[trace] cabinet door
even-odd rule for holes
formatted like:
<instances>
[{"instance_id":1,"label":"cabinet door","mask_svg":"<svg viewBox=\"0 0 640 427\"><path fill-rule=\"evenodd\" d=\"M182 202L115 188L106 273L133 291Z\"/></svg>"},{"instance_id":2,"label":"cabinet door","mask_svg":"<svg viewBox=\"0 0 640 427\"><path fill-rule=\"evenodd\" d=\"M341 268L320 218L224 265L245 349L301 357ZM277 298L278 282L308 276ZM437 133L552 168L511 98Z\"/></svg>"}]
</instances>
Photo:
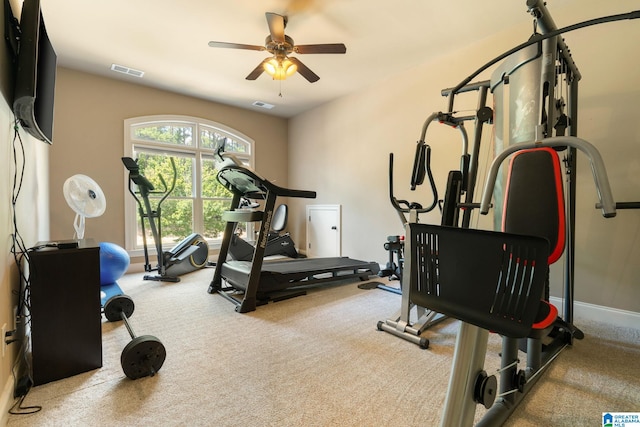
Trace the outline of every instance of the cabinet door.
<instances>
[{"instance_id":1,"label":"cabinet door","mask_svg":"<svg viewBox=\"0 0 640 427\"><path fill-rule=\"evenodd\" d=\"M341 256L341 205L307 205L307 242L306 255L311 258L318 257L337 257Z\"/></svg>"}]
</instances>

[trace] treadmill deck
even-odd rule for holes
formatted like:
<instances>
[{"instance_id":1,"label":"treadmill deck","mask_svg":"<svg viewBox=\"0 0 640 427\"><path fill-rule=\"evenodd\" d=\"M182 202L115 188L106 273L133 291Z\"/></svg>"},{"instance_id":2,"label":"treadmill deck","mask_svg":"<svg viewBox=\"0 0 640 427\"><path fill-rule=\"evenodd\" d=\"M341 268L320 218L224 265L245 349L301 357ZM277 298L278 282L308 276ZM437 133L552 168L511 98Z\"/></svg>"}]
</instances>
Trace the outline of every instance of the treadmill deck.
<instances>
[{"instance_id":1,"label":"treadmill deck","mask_svg":"<svg viewBox=\"0 0 640 427\"><path fill-rule=\"evenodd\" d=\"M300 286L323 281L338 280L351 277L360 277L365 279L370 275L375 275L379 270L379 264L372 262L367 262L344 257L332 257L328 258L313 258L278 260L265 260L262 265L258 293L282 290L295 286L298 281ZM221 267L221 275L231 285L240 289L246 289L252 262L246 261L227 261Z\"/></svg>"}]
</instances>

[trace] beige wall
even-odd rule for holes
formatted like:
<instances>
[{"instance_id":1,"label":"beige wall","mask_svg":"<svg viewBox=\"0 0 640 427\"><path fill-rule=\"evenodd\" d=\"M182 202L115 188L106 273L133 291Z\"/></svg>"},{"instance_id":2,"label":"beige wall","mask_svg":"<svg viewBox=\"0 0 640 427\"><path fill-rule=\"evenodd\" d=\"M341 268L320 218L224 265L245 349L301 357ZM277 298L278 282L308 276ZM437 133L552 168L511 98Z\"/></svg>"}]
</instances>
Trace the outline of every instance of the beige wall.
<instances>
[{"instance_id":1,"label":"beige wall","mask_svg":"<svg viewBox=\"0 0 640 427\"><path fill-rule=\"evenodd\" d=\"M0 320L0 326L7 324L8 331L14 326L13 309L18 302L14 293L21 289L18 271L11 249L13 229L13 210L12 205L14 174L13 150L16 149L19 163L24 163L24 172L21 190L15 204L15 215L18 231L26 248L33 247L39 241L48 240L49 236L48 220L49 214L47 181L49 168L48 159L51 147L20 130L24 151L24 158L21 153L21 145L19 141L14 141L14 117L10 108L13 98L13 64L6 43L0 43L0 156L2 176L0 180L0 230L2 243L0 247ZM4 358L0 357L0 425L5 425L8 407L4 406L12 402L13 388L13 377L11 372L20 344L16 343L9 346ZM4 32L4 8L0 8L0 17Z\"/></svg>"},{"instance_id":2,"label":"beige wall","mask_svg":"<svg viewBox=\"0 0 640 427\"><path fill-rule=\"evenodd\" d=\"M90 176L99 184L106 196L107 209L104 215L98 218L87 219L85 236L93 238L97 241L109 241L124 246L124 197L131 197L125 190L125 170L121 160L123 153L124 120L132 117L169 114L193 116L215 121L239 131L255 140L256 170L263 175L271 177L286 185L288 179L287 164L287 121L260 113L217 104L114 79L110 79L60 67L57 75L54 143L51 149L50 165L51 215L50 219L52 239L72 239L74 234L73 223L75 213L67 206L62 193L63 182L69 177L78 173Z\"/></svg>"},{"instance_id":3,"label":"beige wall","mask_svg":"<svg viewBox=\"0 0 640 427\"><path fill-rule=\"evenodd\" d=\"M289 180L300 188L313 189L319 193L315 203L343 205L342 240L343 255L385 263L387 258L383 245L387 235L402 234L401 224L388 200L388 154L395 152L397 197L417 201L429 201L428 191L425 187L412 194L408 191L409 176L413 153L424 121L431 112L447 109L445 99L440 96L440 89L454 86L490 59L528 38L531 27L503 30L487 40L471 41L468 48L455 52L443 51L441 57L356 93L297 116L289 122ZM640 201L640 132L637 118L640 101L640 58L634 54L636 41L640 39L640 24L636 21L625 21L586 29L564 35L583 77L580 86L579 135L598 147L607 165L614 196L617 201ZM596 195L588 164L582 157L578 165L576 284L575 296L578 301L640 313L640 287L636 284L640 273L640 211L619 211L616 219L604 219L594 208ZM442 196L448 170L456 168L460 149L459 136L456 132L431 126L426 139L433 149L433 169ZM637 3L630 1L608 2L582 2L574 0L563 3L564 7L551 9L552 16L559 27L595 17L637 9ZM560 282L563 259L553 267L552 295L562 298ZM456 109L475 108L475 95L465 95L465 103L456 104ZM296 232L304 234L304 214L292 222ZM433 213L422 218L422 222L439 223L439 214ZM303 212L306 201L290 202L296 212ZM490 78L491 69L475 81ZM485 157L490 144L485 140ZM480 227L488 221L483 217Z\"/></svg>"}]
</instances>

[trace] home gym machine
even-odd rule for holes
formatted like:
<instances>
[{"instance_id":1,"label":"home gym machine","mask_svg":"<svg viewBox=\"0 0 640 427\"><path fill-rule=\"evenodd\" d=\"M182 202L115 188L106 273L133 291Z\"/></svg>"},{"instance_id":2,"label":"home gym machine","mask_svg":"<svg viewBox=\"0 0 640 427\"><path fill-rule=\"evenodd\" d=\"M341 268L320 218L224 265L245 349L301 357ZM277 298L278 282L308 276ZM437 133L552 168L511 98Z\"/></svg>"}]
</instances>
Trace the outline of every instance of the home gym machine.
<instances>
[{"instance_id":1,"label":"home gym machine","mask_svg":"<svg viewBox=\"0 0 640 427\"><path fill-rule=\"evenodd\" d=\"M145 275L143 280L148 280L172 282L180 282L179 276L207 266L209 248L206 240L197 233L192 233L168 251L163 251L161 219L161 205L175 188L177 173L174 159L170 158L173 171L172 186L168 187L164 179L160 174L159 178L163 186L163 190L157 192L154 186L140 171L137 161L129 157L122 157L122 161L129 173L128 187L129 191L136 201L140 218L143 242L146 272L157 271L158 275ZM148 222L154 242L157 255L157 267L153 268L150 264L147 243L147 236L145 230L145 218ZM151 207L150 194L161 195L155 210ZM131 184L137 185L138 197Z\"/></svg>"},{"instance_id":2,"label":"home gym machine","mask_svg":"<svg viewBox=\"0 0 640 427\"><path fill-rule=\"evenodd\" d=\"M242 313L254 311L256 306L305 294L308 285L351 278L358 278L365 280L379 272L379 265L375 262L366 262L343 257L291 259L285 260L264 260L267 236L273 220L275 204L278 197L316 198L316 193L312 191L297 190L280 187L265 179L252 170L246 167L232 155L223 152L224 146L220 146L218 150L219 163L217 180L233 194L230 210L224 213L222 218L227 222L213 279L208 288L208 293L218 293L236 305L236 311ZM260 231L251 261L236 261L227 259L231 239L237 222L258 222ZM264 200L263 210L248 211L244 209L238 209L242 198L257 200Z\"/></svg>"},{"instance_id":3,"label":"home gym machine","mask_svg":"<svg viewBox=\"0 0 640 427\"><path fill-rule=\"evenodd\" d=\"M494 231L476 230L409 223L406 230L405 273L411 300L420 305L461 320L441 423L445 427L470 426L474 423L476 404L482 404L488 409L477 426L502 425L560 352L585 335L573 323L575 228L576 158L578 150L589 159L599 201L597 205L605 218L615 217L616 209L640 207L638 202L614 203L604 165L598 150L588 142L577 137L577 84L581 76L560 34L586 26L618 20L640 18L640 11L588 21L558 30L542 0L527 0L527 6L539 31L528 41L489 62L449 92L449 111L453 111L455 95L483 70L505 59L492 75L490 87L494 95L494 141L497 155L492 162L480 204L466 203L486 215L494 203ZM549 266L564 253L565 258L563 314L549 302ZM489 330L502 335L500 379L486 373L484 367ZM566 183L563 187L559 155L564 152L564 172ZM526 353L524 369L519 369L521 351ZM508 170L501 168L501 163L511 156Z\"/></svg>"},{"instance_id":4,"label":"home gym machine","mask_svg":"<svg viewBox=\"0 0 640 427\"><path fill-rule=\"evenodd\" d=\"M410 247L407 251L406 263L413 298L419 303L462 321L457 337L452 370L441 426L468 426L473 424L476 404L483 404L488 410L479 425L502 425L539 378L541 374L566 346L571 345L574 339L582 339L585 335L548 301L548 265L560 257L564 248L564 217L553 209L564 210L564 200L556 198L556 188L563 189L558 177L541 176L555 168L549 166L554 160L559 167L556 151L549 148L582 150L589 157L604 218L615 217L616 205L612 199L604 164L597 150L588 142L575 137L547 137L538 142L513 144L494 159L480 205L480 212L487 215L501 162L515 152L511 165L511 175L505 190L504 231L496 232L466 229L456 235L445 227L431 230L421 225L409 224ZM500 382L483 369L489 331L501 334L502 340ZM522 186L539 185L551 181L552 189L541 185L543 192L529 191L527 206L508 200L522 195ZM531 206L538 212L544 211L559 222L545 221L541 224L532 221ZM518 370L519 351L526 352L526 368ZM541 230L550 230L551 235L541 234ZM572 300L571 293L564 296Z\"/></svg>"},{"instance_id":5,"label":"home gym machine","mask_svg":"<svg viewBox=\"0 0 640 427\"><path fill-rule=\"evenodd\" d=\"M488 81L468 85L459 91L464 92L478 91L478 97L476 114L469 116L457 116L452 112L448 113L438 112L432 114L425 120L420 138L416 147L410 187L412 191L424 183L424 178L428 177L433 199L429 206L423 207L421 203L397 199L394 195L393 170L393 153L390 154L389 169L389 190L390 202L398 214L403 226L419 223L419 215L433 210L438 203L438 192L431 171L431 147L425 142L428 127L434 121L459 130L462 138L462 152L459 170L449 171L445 195L441 207L442 216L441 225L456 227L468 227L471 216L471 207L464 204L461 197L465 196L464 202L471 202L475 188L480 141L484 124L491 121L492 111L486 106L487 92L489 85ZM444 315L414 302L411 296L407 279L402 274L401 287L401 309L395 316L377 323L377 328L414 343L424 349L428 348L429 340L421 334L427 329L445 319ZM463 123L472 120L475 124L473 152L469 153L468 135ZM447 95L450 89L444 89L442 95ZM460 221L460 210L464 208L461 222ZM379 288L385 289L384 285L378 285Z\"/></svg>"}]
</instances>

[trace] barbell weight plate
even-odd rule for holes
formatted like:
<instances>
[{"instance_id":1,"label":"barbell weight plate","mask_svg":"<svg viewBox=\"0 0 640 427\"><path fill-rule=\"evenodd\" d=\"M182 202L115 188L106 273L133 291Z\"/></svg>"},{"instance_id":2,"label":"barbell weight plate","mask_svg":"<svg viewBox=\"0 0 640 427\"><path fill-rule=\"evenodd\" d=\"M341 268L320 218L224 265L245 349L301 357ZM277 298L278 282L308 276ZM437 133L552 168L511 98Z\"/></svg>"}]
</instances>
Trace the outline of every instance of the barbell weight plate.
<instances>
[{"instance_id":1,"label":"barbell weight plate","mask_svg":"<svg viewBox=\"0 0 640 427\"><path fill-rule=\"evenodd\" d=\"M145 335L136 337L126 345L121 354L121 366L126 376L131 379L136 379L148 376L152 376L161 369L166 357L166 351L164 346L157 337L149 335Z\"/></svg>"},{"instance_id":2,"label":"barbell weight plate","mask_svg":"<svg viewBox=\"0 0 640 427\"><path fill-rule=\"evenodd\" d=\"M122 320L120 313L123 312L128 319L133 313L135 309L135 304L131 297L127 296L129 295L122 294L112 296L105 304L104 307L104 314L107 320L111 322L116 321Z\"/></svg>"}]
</instances>

